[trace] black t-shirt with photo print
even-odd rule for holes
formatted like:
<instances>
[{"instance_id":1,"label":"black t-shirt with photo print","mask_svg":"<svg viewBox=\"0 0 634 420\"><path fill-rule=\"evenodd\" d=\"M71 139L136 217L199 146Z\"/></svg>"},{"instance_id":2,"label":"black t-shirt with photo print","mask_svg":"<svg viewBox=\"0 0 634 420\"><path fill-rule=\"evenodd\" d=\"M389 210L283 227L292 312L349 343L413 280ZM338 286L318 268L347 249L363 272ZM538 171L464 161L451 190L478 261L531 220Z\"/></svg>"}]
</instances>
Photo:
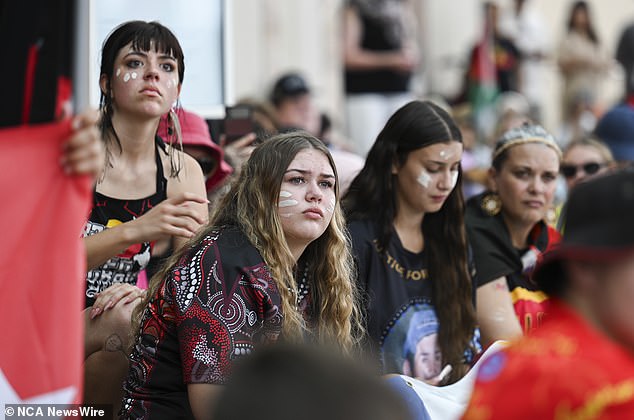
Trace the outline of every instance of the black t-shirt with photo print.
<instances>
[{"instance_id":1,"label":"black t-shirt with photo print","mask_svg":"<svg viewBox=\"0 0 634 420\"><path fill-rule=\"evenodd\" d=\"M351 235L353 252L357 266L359 286L364 295L368 334L376 350L380 354L383 373L395 373L413 376L423 376L415 371L409 358L413 357L422 338L438 333L438 322L434 312L435 305L433 300L432 281L428 276L427 263L424 251L419 253L411 252L404 248L397 234L393 234L386 249L382 253L378 246L379 226L371 220L356 220L349 223L348 227ZM442 367L437 364L432 367L428 366L429 377L437 375ZM474 353L469 349L465 349L465 363L471 363ZM479 334L477 330L474 334L473 347L479 352ZM438 348L436 343L431 343L432 347ZM471 269L472 279L475 271ZM429 314L434 314L431 321Z\"/></svg>"}]
</instances>

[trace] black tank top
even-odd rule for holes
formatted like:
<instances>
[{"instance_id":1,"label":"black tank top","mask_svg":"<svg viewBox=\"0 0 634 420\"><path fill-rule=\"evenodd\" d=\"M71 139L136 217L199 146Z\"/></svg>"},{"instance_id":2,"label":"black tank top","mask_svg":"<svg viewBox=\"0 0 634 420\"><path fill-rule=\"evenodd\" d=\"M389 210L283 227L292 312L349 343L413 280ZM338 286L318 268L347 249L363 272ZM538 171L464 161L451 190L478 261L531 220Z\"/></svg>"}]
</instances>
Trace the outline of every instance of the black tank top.
<instances>
[{"instance_id":1,"label":"black tank top","mask_svg":"<svg viewBox=\"0 0 634 420\"><path fill-rule=\"evenodd\" d=\"M155 155L157 168L155 193L147 197L139 199L121 199L105 196L95 190L93 196L93 207L83 233L83 237L98 233L110 227L133 220L142 215L167 198L167 181L164 175L159 147L165 149L163 141L157 135L156 140ZM97 268L88 271L85 295L86 301L86 307L92 306L95 300L95 294L104 290L115 283L123 283L136 284L138 274L149 262L153 243L145 242L130 246L123 252L113 257Z\"/></svg>"},{"instance_id":2,"label":"black tank top","mask_svg":"<svg viewBox=\"0 0 634 420\"><path fill-rule=\"evenodd\" d=\"M404 29L399 21L379 14L372 16L353 1L349 3L356 9L362 24L362 33L361 48L378 52L387 52L401 50L404 33ZM345 87L346 93L403 93L408 91L411 72L398 72L386 69L380 70L345 70Z\"/></svg>"}]
</instances>

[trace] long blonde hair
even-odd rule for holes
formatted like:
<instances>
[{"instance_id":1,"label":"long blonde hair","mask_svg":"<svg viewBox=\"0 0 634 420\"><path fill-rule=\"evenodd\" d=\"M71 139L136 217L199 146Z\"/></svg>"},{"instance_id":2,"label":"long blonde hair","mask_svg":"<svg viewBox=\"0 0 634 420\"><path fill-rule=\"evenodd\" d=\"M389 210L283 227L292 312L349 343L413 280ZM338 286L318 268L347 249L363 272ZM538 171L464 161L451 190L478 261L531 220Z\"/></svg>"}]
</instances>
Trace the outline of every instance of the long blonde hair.
<instances>
[{"instance_id":1,"label":"long blonde hair","mask_svg":"<svg viewBox=\"0 0 634 420\"><path fill-rule=\"evenodd\" d=\"M298 268L286 241L277 209L282 179L290 163L301 150L312 148L321 151L327 157L336 176L336 167L327 147L319 140L305 132L297 131L275 136L258 146L244 165L238 178L216 208L207 227L185 246L173 255L162 270L152 278L145 304L152 298L181 256L213 229L224 226L238 226L260 253L277 284L282 303L283 320L282 331L284 338L289 341L300 341L306 333L311 334L318 342L339 347L345 352L356 350L364 332L359 303L359 295L354 282L354 264L350 249L350 243L339 201L339 186L335 182L336 203L332 219L324 233L308 245L300 259L309 266L315 318L312 325L307 326L296 305L297 285L294 273ZM146 305L142 305L135 317L137 323Z\"/></svg>"}]
</instances>

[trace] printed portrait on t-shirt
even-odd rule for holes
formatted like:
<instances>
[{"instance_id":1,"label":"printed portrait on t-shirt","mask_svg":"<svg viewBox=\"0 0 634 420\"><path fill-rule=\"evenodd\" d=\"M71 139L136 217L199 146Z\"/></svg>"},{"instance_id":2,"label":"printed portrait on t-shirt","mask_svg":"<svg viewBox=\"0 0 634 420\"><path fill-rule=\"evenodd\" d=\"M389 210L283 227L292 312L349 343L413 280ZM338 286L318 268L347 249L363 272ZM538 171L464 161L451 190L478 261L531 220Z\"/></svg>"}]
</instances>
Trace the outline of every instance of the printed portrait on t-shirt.
<instances>
[{"instance_id":1,"label":"printed portrait on t-shirt","mask_svg":"<svg viewBox=\"0 0 634 420\"><path fill-rule=\"evenodd\" d=\"M399 373L426 380L436 377L442 369L442 356L438 341L438 321L433 307L426 303L412 303L395 320L383 343L382 349L385 371Z\"/></svg>"}]
</instances>

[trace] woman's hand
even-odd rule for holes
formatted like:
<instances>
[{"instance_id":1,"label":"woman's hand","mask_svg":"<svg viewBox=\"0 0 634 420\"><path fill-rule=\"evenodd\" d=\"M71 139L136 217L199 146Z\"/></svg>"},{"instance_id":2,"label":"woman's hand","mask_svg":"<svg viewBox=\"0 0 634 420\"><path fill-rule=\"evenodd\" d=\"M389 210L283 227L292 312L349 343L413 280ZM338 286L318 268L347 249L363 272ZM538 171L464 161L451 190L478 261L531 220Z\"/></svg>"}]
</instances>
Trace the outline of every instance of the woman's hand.
<instances>
[{"instance_id":1,"label":"woman's hand","mask_svg":"<svg viewBox=\"0 0 634 420\"><path fill-rule=\"evenodd\" d=\"M142 216L127 223L127 227L132 233L133 238L132 243L136 243L154 241L160 240L171 236L187 238L191 238L199 229L203 225L207 223L207 219L191 206L192 203L208 204L207 198L188 192L184 192L176 196L164 200Z\"/></svg>"},{"instance_id":2,"label":"woman's hand","mask_svg":"<svg viewBox=\"0 0 634 420\"><path fill-rule=\"evenodd\" d=\"M254 148L253 143L257 137L255 133L250 133L227 145L224 134L220 140L221 147L223 147L227 161L234 167L234 171L238 174L243 164L250 156Z\"/></svg>"},{"instance_id":3,"label":"woman's hand","mask_svg":"<svg viewBox=\"0 0 634 420\"><path fill-rule=\"evenodd\" d=\"M96 295L96 299L90 312L90 318L93 319L108 310L114 307L121 300L125 299L124 303L130 303L139 298L144 298L146 294L146 291L132 285L125 283L116 283Z\"/></svg>"},{"instance_id":4,"label":"woman's hand","mask_svg":"<svg viewBox=\"0 0 634 420\"><path fill-rule=\"evenodd\" d=\"M419 54L417 49L412 46L403 48L394 55L394 60L392 64L392 68L396 71L407 73L412 72L417 66L419 62Z\"/></svg>"},{"instance_id":5,"label":"woman's hand","mask_svg":"<svg viewBox=\"0 0 634 420\"><path fill-rule=\"evenodd\" d=\"M60 163L63 167L65 172L69 174L80 175L89 175L95 178L100 175L103 169L105 160L105 152L100 133L96 125L99 118L99 114L95 109L90 109L78 115L73 119L72 124L73 131L70 137L63 145L63 154Z\"/></svg>"}]
</instances>

